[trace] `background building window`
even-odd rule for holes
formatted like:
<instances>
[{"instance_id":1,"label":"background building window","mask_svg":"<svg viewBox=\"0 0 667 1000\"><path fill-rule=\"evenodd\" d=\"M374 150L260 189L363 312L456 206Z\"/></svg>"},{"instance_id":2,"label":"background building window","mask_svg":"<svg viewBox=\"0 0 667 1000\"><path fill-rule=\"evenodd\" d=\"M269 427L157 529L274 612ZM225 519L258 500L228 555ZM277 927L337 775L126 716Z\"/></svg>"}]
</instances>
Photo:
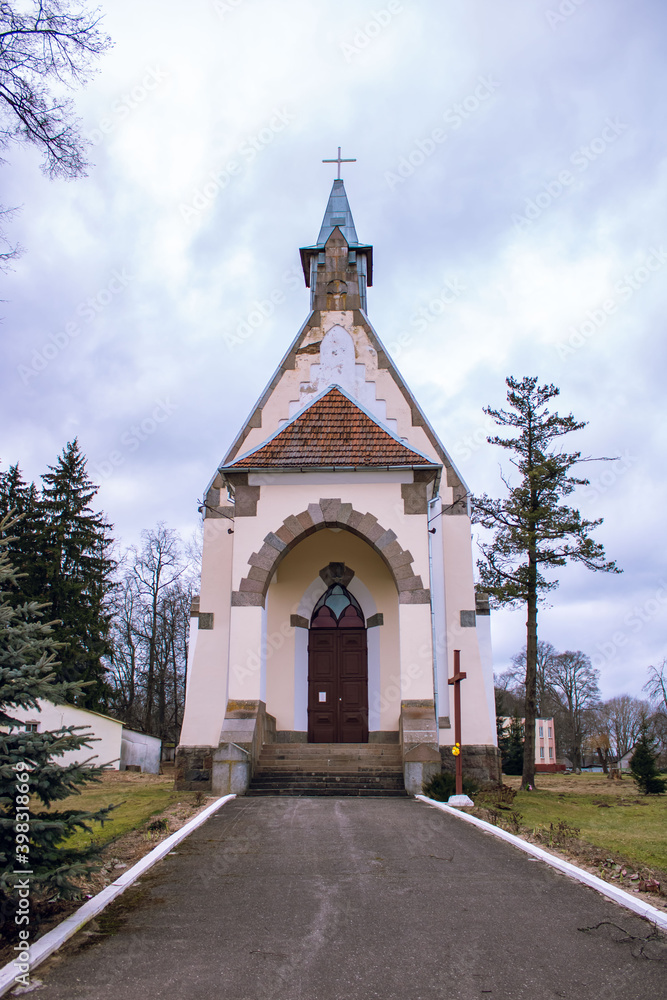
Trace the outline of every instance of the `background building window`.
<instances>
[{"instance_id":1,"label":"background building window","mask_svg":"<svg viewBox=\"0 0 667 1000\"><path fill-rule=\"evenodd\" d=\"M543 738L543 726L539 726L539 737L542 738Z\"/></svg>"},{"instance_id":2,"label":"background building window","mask_svg":"<svg viewBox=\"0 0 667 1000\"><path fill-rule=\"evenodd\" d=\"M553 748L551 747L549 747L549 758L553 758Z\"/></svg>"},{"instance_id":3,"label":"background building window","mask_svg":"<svg viewBox=\"0 0 667 1000\"><path fill-rule=\"evenodd\" d=\"M540 758L544 758L544 748L542 745L540 748Z\"/></svg>"}]
</instances>

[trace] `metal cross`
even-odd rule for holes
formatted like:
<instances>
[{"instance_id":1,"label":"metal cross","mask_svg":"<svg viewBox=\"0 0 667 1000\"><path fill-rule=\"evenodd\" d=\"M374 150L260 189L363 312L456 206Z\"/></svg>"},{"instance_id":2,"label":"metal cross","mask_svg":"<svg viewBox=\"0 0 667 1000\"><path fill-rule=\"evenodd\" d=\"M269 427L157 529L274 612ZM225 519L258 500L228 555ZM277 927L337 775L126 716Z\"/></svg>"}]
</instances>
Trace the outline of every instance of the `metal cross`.
<instances>
[{"instance_id":1,"label":"metal cross","mask_svg":"<svg viewBox=\"0 0 667 1000\"><path fill-rule=\"evenodd\" d=\"M337 179L341 179L340 175L340 171L341 163L346 162L356 162L356 158L348 159L341 158L341 147L338 147L338 155L336 159L325 159L321 161L324 163L337 163L338 167L338 172Z\"/></svg>"},{"instance_id":2,"label":"metal cross","mask_svg":"<svg viewBox=\"0 0 667 1000\"><path fill-rule=\"evenodd\" d=\"M462 756L460 751L462 735L461 732L461 711L460 682L467 677L466 672L462 672L460 668L460 650L454 650L454 675L448 679L448 684L454 686L454 706L455 728L455 746L459 748L459 752L456 756L456 794L459 795L463 794L462 776Z\"/></svg>"}]
</instances>

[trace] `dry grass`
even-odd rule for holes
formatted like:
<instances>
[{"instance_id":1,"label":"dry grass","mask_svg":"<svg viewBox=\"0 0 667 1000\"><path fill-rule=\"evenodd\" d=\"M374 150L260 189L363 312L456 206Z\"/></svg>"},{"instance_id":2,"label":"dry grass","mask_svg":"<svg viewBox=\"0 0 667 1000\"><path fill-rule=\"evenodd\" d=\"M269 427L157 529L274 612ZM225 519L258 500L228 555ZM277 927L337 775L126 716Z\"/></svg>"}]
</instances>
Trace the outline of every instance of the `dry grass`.
<instances>
[{"instance_id":1,"label":"dry grass","mask_svg":"<svg viewBox=\"0 0 667 1000\"><path fill-rule=\"evenodd\" d=\"M131 830L138 828L152 816L179 802L193 803L195 793L181 793L174 790L172 776L145 774L130 772L109 771L104 773L100 783L92 783L84 787L80 794L71 796L52 805L54 810L75 808L90 811L95 811L110 804L116 805L105 824L91 823L92 832L78 831L67 841L68 846L83 847L93 842L100 847L107 844Z\"/></svg>"},{"instance_id":2,"label":"dry grass","mask_svg":"<svg viewBox=\"0 0 667 1000\"><path fill-rule=\"evenodd\" d=\"M655 905L663 906L667 896L664 891L667 886L667 795L647 796L639 792L633 779L610 780L604 774L541 774L537 776L537 791L525 792L519 791L520 777L504 776L504 783L516 793L511 803L496 804L489 793L475 797L481 807L479 815L544 846L630 891L652 879L661 883L661 892L644 896Z\"/></svg>"}]
</instances>

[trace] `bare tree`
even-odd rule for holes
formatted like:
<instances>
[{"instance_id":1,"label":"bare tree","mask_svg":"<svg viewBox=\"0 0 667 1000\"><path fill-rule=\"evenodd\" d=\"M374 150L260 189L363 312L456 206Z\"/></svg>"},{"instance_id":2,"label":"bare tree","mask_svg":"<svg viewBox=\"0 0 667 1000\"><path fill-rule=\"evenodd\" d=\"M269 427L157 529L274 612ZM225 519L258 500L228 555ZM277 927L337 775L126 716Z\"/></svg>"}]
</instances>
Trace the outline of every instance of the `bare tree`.
<instances>
[{"instance_id":1,"label":"bare tree","mask_svg":"<svg viewBox=\"0 0 667 1000\"><path fill-rule=\"evenodd\" d=\"M131 574L125 574L118 587L114 590L110 607L112 615L112 652L108 662L107 677L113 691L113 708L123 721L134 727L139 726L138 705L138 698L141 686L141 652L135 626L139 597Z\"/></svg>"},{"instance_id":2,"label":"bare tree","mask_svg":"<svg viewBox=\"0 0 667 1000\"><path fill-rule=\"evenodd\" d=\"M662 662L659 666L648 666L649 677L642 689L648 693L656 711L661 711L667 715L667 658L664 658Z\"/></svg>"},{"instance_id":3,"label":"bare tree","mask_svg":"<svg viewBox=\"0 0 667 1000\"><path fill-rule=\"evenodd\" d=\"M188 579L189 564L184 559L178 534L161 523L154 530L142 532L142 547L130 549L126 559L126 569L116 593L113 609L113 652L108 663L108 678L113 690L112 708L129 724L164 739L177 741L183 715L190 618L191 585Z\"/></svg>"},{"instance_id":4,"label":"bare tree","mask_svg":"<svg viewBox=\"0 0 667 1000\"><path fill-rule=\"evenodd\" d=\"M28 143L36 146L44 156L43 169L48 176L72 178L85 175L88 164L85 155L86 142L81 135L79 121L75 118L73 102L64 96L64 90L84 85L93 73L92 62L110 47L111 41L100 29L99 9L88 11L85 3L68 0L34 0L27 5L16 2L0 2L0 148L6 148L13 143ZM20 255L21 248L11 246L4 232L0 229L0 267ZM0 209L0 220L10 214L14 209Z\"/></svg>"},{"instance_id":5,"label":"bare tree","mask_svg":"<svg viewBox=\"0 0 667 1000\"><path fill-rule=\"evenodd\" d=\"M654 735L660 745L660 754L659 763L664 767L667 763L667 658L663 658L662 663L658 666L648 666L649 677L643 688L649 695L653 712L651 720L651 727Z\"/></svg>"},{"instance_id":6,"label":"bare tree","mask_svg":"<svg viewBox=\"0 0 667 1000\"><path fill-rule=\"evenodd\" d=\"M543 640L538 640L536 659L536 711L537 717L544 718L550 716L554 710L553 697L549 680L550 667L557 652L552 644ZM526 645L523 650L512 657L512 665L506 673L513 680L515 692L525 700L526 655Z\"/></svg>"},{"instance_id":7,"label":"bare tree","mask_svg":"<svg viewBox=\"0 0 667 1000\"><path fill-rule=\"evenodd\" d=\"M618 760L627 753L635 743L640 733L642 723L646 721L650 713L650 707L647 702L627 695L623 695L608 700L601 705L598 712L599 726L599 731L608 735L610 752Z\"/></svg>"},{"instance_id":8,"label":"bare tree","mask_svg":"<svg viewBox=\"0 0 667 1000\"><path fill-rule=\"evenodd\" d=\"M595 726L594 710L599 702L598 673L592 665L589 657L580 651L566 651L555 656L550 666L549 677L550 688L558 700L560 707L557 717L557 733L560 745L572 761L575 770L580 770L582 762L582 749L585 737L591 733Z\"/></svg>"},{"instance_id":9,"label":"bare tree","mask_svg":"<svg viewBox=\"0 0 667 1000\"><path fill-rule=\"evenodd\" d=\"M142 548L133 550L134 562L132 569L142 608L142 622L138 633L148 647L148 660L145 683L144 728L149 732L153 718L157 670L162 665L158 657L162 619L161 599L163 592L183 575L185 567L182 561L180 541L175 531L167 528L161 521L153 531L143 530L142 535ZM160 703L158 711L158 728L162 728L164 723L164 706Z\"/></svg>"},{"instance_id":10,"label":"bare tree","mask_svg":"<svg viewBox=\"0 0 667 1000\"><path fill-rule=\"evenodd\" d=\"M508 718L516 714L522 715L524 696L513 669L510 668L501 674L494 674L494 685L496 712L497 718Z\"/></svg>"}]
</instances>

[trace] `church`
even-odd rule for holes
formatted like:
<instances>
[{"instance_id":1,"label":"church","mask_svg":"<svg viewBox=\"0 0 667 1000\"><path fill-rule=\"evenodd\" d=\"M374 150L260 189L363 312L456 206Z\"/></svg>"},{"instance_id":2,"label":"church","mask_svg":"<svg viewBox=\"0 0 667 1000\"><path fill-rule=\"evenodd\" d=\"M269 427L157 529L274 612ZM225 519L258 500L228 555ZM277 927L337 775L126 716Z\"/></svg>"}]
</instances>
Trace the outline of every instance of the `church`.
<instances>
[{"instance_id":1,"label":"church","mask_svg":"<svg viewBox=\"0 0 667 1000\"><path fill-rule=\"evenodd\" d=\"M488 598L475 592L468 488L387 352L368 318L367 290L373 283L373 246L359 241L340 170L340 150L338 168L316 243L299 249L305 284L310 294L310 312L209 484L204 501L204 535L200 595L193 602L184 722L176 755L177 788L252 795L270 771L272 793L291 793L279 779L295 781L300 768L312 774L305 791L319 779L326 795L350 785L349 794L366 794L371 776L382 795L382 776L391 772L402 793L420 794L423 782L455 765L452 675L456 649L466 679L460 683L463 774L482 782L499 781Z\"/></svg>"}]
</instances>

